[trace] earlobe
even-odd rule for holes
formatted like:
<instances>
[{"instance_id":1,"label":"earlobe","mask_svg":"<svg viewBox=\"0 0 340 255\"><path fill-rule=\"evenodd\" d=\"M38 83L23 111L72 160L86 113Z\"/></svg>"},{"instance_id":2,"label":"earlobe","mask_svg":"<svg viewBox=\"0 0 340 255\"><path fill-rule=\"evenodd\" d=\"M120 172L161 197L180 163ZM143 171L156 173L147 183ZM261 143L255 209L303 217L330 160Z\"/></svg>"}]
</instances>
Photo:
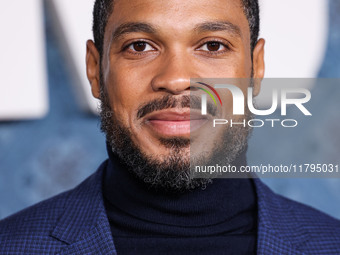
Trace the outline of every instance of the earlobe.
<instances>
[{"instance_id":1,"label":"earlobe","mask_svg":"<svg viewBox=\"0 0 340 255\"><path fill-rule=\"evenodd\" d=\"M253 65L254 77L253 75L254 81L254 96L256 96L259 94L261 87L261 82L264 77L265 69L264 52L265 40L263 39L259 39L253 51Z\"/></svg>"},{"instance_id":2,"label":"earlobe","mask_svg":"<svg viewBox=\"0 0 340 255\"><path fill-rule=\"evenodd\" d=\"M87 75L89 82L91 86L92 95L99 100L100 96L100 58L99 53L93 41L88 39L87 43L86 62L86 67Z\"/></svg>"}]
</instances>

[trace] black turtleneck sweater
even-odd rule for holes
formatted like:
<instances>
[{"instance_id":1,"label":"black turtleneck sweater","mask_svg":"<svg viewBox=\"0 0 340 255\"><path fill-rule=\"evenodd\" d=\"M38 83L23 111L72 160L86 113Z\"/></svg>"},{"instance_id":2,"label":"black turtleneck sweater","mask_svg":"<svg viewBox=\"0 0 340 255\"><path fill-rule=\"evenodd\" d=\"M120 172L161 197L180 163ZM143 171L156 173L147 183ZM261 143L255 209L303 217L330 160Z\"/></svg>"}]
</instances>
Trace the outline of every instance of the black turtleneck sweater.
<instances>
[{"instance_id":1,"label":"black turtleneck sweater","mask_svg":"<svg viewBox=\"0 0 340 255\"><path fill-rule=\"evenodd\" d=\"M110 224L114 242L118 255L131 254L187 254L255 254L256 248L257 218L256 197L252 179L216 179L204 190L198 189L180 194L173 194L156 192L148 187L133 176L113 153L109 150L109 162L105 173L104 194L105 204ZM246 163L245 152L238 160L238 166Z\"/></svg>"}]
</instances>

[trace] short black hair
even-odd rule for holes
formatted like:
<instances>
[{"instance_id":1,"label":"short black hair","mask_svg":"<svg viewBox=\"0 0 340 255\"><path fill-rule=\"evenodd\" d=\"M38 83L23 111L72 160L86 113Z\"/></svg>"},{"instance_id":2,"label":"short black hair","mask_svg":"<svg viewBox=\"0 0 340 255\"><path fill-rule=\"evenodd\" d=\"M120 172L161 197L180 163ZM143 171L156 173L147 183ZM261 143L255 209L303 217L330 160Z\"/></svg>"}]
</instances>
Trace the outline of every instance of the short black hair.
<instances>
[{"instance_id":1,"label":"short black hair","mask_svg":"<svg viewBox=\"0 0 340 255\"><path fill-rule=\"evenodd\" d=\"M260 12L258 0L241 0L242 2L243 8L249 24L250 32L250 38L251 48L252 52L255 47L258 40L260 29Z\"/></svg>"},{"instance_id":2,"label":"short black hair","mask_svg":"<svg viewBox=\"0 0 340 255\"><path fill-rule=\"evenodd\" d=\"M96 47L99 52L101 57L103 53L103 46L105 29L109 18L113 10L114 4L114 0L96 0L94 5L93 14L93 32L94 40ZM244 11L248 21L250 30L251 50L253 51L258 39L260 26L259 7L258 0L240 0L242 3Z\"/></svg>"}]
</instances>

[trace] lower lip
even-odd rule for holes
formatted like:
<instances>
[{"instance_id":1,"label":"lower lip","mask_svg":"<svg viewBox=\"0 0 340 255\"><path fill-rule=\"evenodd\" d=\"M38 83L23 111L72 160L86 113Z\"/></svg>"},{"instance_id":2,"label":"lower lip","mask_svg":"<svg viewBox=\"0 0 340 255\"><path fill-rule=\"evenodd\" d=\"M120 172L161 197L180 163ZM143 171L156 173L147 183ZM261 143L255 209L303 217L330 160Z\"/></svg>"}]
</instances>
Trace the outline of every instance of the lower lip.
<instances>
[{"instance_id":1,"label":"lower lip","mask_svg":"<svg viewBox=\"0 0 340 255\"><path fill-rule=\"evenodd\" d=\"M196 120L187 120L179 121L157 120L149 120L150 125L157 133L168 136L190 135L190 131L192 132L204 125L207 120L205 119L200 119Z\"/></svg>"}]
</instances>

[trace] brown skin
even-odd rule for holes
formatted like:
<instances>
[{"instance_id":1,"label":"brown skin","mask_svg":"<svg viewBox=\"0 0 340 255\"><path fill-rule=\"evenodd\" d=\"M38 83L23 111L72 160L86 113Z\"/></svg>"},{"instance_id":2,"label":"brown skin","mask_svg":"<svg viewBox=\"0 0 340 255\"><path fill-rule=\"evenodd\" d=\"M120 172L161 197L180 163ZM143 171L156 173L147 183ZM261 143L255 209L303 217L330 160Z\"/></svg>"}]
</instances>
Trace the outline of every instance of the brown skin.
<instances>
[{"instance_id":1,"label":"brown skin","mask_svg":"<svg viewBox=\"0 0 340 255\"><path fill-rule=\"evenodd\" d=\"M113 13L110 17L105 31L103 56L101 60L94 44L90 39L87 43L87 75L91 85L93 97L100 98L100 64L102 68L105 87L108 94L112 110L115 116L132 134L132 139L146 155L152 155L157 158L168 155L172 151L160 144L159 139L162 135L156 132L147 125L143 119L137 119L136 114L138 109L141 105L169 94L178 97L189 94L190 78L250 78L252 66L255 78L262 79L264 75L264 40L260 38L253 52L253 63L251 57L249 24L245 16L239 0L128 0L116 0ZM113 34L119 26L129 22L139 22L151 24L155 29L154 33L143 31L131 32L113 40ZM228 21L239 28L239 35L226 30L220 31L199 31L194 29L197 25L208 22L224 22ZM138 41L143 41L148 44L127 46ZM254 94L259 94L260 85L255 85ZM247 88L245 84L241 89L246 93ZM212 41L217 41L218 45L207 43ZM230 111L231 106L227 106Z\"/></svg>"}]
</instances>

